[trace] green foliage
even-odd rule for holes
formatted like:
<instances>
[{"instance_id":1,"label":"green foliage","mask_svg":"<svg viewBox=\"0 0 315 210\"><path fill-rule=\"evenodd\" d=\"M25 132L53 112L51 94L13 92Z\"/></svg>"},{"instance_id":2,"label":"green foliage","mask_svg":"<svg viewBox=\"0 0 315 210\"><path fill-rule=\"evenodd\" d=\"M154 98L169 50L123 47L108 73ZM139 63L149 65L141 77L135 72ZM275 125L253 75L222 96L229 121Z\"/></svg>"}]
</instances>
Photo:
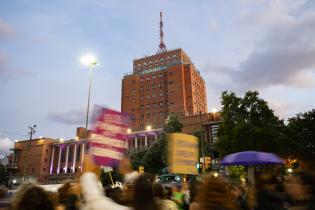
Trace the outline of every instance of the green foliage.
<instances>
[{"instance_id":1,"label":"green foliage","mask_svg":"<svg viewBox=\"0 0 315 210\"><path fill-rule=\"evenodd\" d=\"M285 148L288 155L293 156L301 160L305 163L307 168L311 168L315 169L315 165L314 161L315 157L315 109L311 109L313 110L304 113L300 113L293 117L288 120L288 124L286 128L286 136L287 142Z\"/></svg>"},{"instance_id":2,"label":"green foliage","mask_svg":"<svg viewBox=\"0 0 315 210\"><path fill-rule=\"evenodd\" d=\"M242 175L243 177L244 173L244 166L229 166L228 169L230 174L230 178L234 180L239 180Z\"/></svg>"},{"instance_id":3,"label":"green foliage","mask_svg":"<svg viewBox=\"0 0 315 210\"><path fill-rule=\"evenodd\" d=\"M196 131L192 134L198 138L199 152L199 157L202 157L202 152L203 154L202 148L201 135L201 131L200 130ZM204 146L205 156L212 157L211 150L211 143L206 141L204 141ZM205 138L204 136L203 134L203 138Z\"/></svg>"},{"instance_id":4,"label":"green foliage","mask_svg":"<svg viewBox=\"0 0 315 210\"><path fill-rule=\"evenodd\" d=\"M268 106L267 102L260 98L259 97L259 93L255 91L248 91L243 98L239 98L232 92L225 92L222 93L221 100L222 108L221 112L223 120L219 128L219 140L215 147L219 150L221 156L241 151L251 150L271 152L282 154L283 152L283 147L282 142L284 139L284 123L275 116L273 112Z\"/></svg>"},{"instance_id":5,"label":"green foliage","mask_svg":"<svg viewBox=\"0 0 315 210\"><path fill-rule=\"evenodd\" d=\"M0 164L0 185L6 185L8 184L9 176L8 172L5 167L6 166L4 166Z\"/></svg>"},{"instance_id":6,"label":"green foliage","mask_svg":"<svg viewBox=\"0 0 315 210\"><path fill-rule=\"evenodd\" d=\"M163 128L163 133L158 137L157 141L146 150L136 150L131 153L130 156L132 166L133 166L137 171L139 166L144 166L144 168L145 172L149 172L151 173L158 174L162 173L163 168L167 167L167 133L181 132L181 130L183 126L179 120L178 119L177 115L173 114L170 114L168 118L166 123Z\"/></svg>"}]
</instances>

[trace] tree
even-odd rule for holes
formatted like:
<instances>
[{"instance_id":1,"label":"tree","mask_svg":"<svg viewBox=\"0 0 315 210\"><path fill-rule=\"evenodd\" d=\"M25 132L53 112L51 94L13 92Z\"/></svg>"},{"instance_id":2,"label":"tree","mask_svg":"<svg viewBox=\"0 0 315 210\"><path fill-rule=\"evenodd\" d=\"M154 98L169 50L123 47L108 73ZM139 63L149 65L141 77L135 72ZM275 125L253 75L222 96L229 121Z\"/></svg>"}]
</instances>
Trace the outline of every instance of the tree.
<instances>
[{"instance_id":1,"label":"tree","mask_svg":"<svg viewBox=\"0 0 315 210\"><path fill-rule=\"evenodd\" d=\"M293 117L288 119L288 124L286 128L286 137L287 141L286 146L286 151L289 156L292 156L301 160L306 164L306 167L315 169L314 158L315 160L315 109L311 109L313 110L304 113L300 113Z\"/></svg>"},{"instance_id":2,"label":"tree","mask_svg":"<svg viewBox=\"0 0 315 210\"><path fill-rule=\"evenodd\" d=\"M9 176L8 172L6 168L6 167L1 164L0 165L0 185L6 185L8 184Z\"/></svg>"},{"instance_id":3,"label":"tree","mask_svg":"<svg viewBox=\"0 0 315 210\"><path fill-rule=\"evenodd\" d=\"M221 156L241 151L252 150L271 152L283 154L283 147L282 143L284 139L284 123L275 116L273 111L268 106L267 102L260 98L258 91L248 91L243 98L238 97L232 92L224 91L221 97L222 110L221 112L223 121L220 125L218 134L219 140L215 147L219 150Z\"/></svg>"},{"instance_id":4,"label":"tree","mask_svg":"<svg viewBox=\"0 0 315 210\"><path fill-rule=\"evenodd\" d=\"M139 165L144 166L146 172L148 172L158 174L162 172L163 168L167 167L167 133L181 132L183 126L181 122L179 120L176 114L170 114L163 128L163 130L162 134L158 137L157 141L146 150L137 150L133 152L130 154L131 162L134 168L138 170Z\"/></svg>"}]
</instances>

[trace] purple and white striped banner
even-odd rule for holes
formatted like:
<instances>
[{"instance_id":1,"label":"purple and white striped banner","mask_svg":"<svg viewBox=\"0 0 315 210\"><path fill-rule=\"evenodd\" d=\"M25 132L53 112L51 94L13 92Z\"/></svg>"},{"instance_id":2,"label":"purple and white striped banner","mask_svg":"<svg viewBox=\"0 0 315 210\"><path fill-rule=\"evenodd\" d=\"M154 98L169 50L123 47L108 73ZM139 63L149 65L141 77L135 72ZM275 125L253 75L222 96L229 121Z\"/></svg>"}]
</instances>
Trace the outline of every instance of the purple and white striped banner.
<instances>
[{"instance_id":1,"label":"purple and white striped banner","mask_svg":"<svg viewBox=\"0 0 315 210\"><path fill-rule=\"evenodd\" d=\"M123 158L127 148L127 135L126 131L128 127L129 121L129 115L125 114L106 108L102 108L98 107L97 114L95 117L95 122L93 131L90 140L90 151L98 165L114 167L117 164L119 160Z\"/></svg>"}]
</instances>

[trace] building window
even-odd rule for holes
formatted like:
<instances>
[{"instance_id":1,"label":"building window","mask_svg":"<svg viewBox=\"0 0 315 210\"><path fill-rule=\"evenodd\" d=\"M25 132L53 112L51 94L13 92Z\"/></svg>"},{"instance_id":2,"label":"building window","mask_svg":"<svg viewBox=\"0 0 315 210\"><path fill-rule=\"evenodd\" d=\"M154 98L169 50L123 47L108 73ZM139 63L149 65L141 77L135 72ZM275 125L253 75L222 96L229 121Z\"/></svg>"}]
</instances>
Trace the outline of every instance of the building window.
<instances>
[{"instance_id":1,"label":"building window","mask_svg":"<svg viewBox=\"0 0 315 210\"><path fill-rule=\"evenodd\" d=\"M157 108L157 104L155 102L153 105L154 110L155 109Z\"/></svg>"},{"instance_id":2,"label":"building window","mask_svg":"<svg viewBox=\"0 0 315 210\"><path fill-rule=\"evenodd\" d=\"M147 118L150 118L150 113L148 113L147 116Z\"/></svg>"},{"instance_id":3,"label":"building window","mask_svg":"<svg viewBox=\"0 0 315 210\"><path fill-rule=\"evenodd\" d=\"M151 77L146 77L147 82L150 78Z\"/></svg>"},{"instance_id":4,"label":"building window","mask_svg":"<svg viewBox=\"0 0 315 210\"><path fill-rule=\"evenodd\" d=\"M46 168L43 168L43 171L46 172Z\"/></svg>"},{"instance_id":5,"label":"building window","mask_svg":"<svg viewBox=\"0 0 315 210\"><path fill-rule=\"evenodd\" d=\"M143 110L144 108L143 104L142 106L141 104L140 109Z\"/></svg>"},{"instance_id":6,"label":"building window","mask_svg":"<svg viewBox=\"0 0 315 210\"><path fill-rule=\"evenodd\" d=\"M154 99L156 96L155 92L153 95Z\"/></svg>"},{"instance_id":7,"label":"building window","mask_svg":"<svg viewBox=\"0 0 315 210\"><path fill-rule=\"evenodd\" d=\"M146 98L149 99L150 99L150 95L147 95Z\"/></svg>"},{"instance_id":8,"label":"building window","mask_svg":"<svg viewBox=\"0 0 315 210\"><path fill-rule=\"evenodd\" d=\"M159 74L159 77L160 79L163 78L163 74Z\"/></svg>"},{"instance_id":9,"label":"building window","mask_svg":"<svg viewBox=\"0 0 315 210\"><path fill-rule=\"evenodd\" d=\"M159 102L160 107L162 108L163 106L163 102Z\"/></svg>"},{"instance_id":10,"label":"building window","mask_svg":"<svg viewBox=\"0 0 315 210\"><path fill-rule=\"evenodd\" d=\"M152 79L155 79L157 77L154 75L153 74Z\"/></svg>"},{"instance_id":11,"label":"building window","mask_svg":"<svg viewBox=\"0 0 315 210\"><path fill-rule=\"evenodd\" d=\"M141 117L142 120L144 118L144 114L142 114Z\"/></svg>"},{"instance_id":12,"label":"building window","mask_svg":"<svg viewBox=\"0 0 315 210\"><path fill-rule=\"evenodd\" d=\"M163 92L159 92L159 96L163 96Z\"/></svg>"},{"instance_id":13,"label":"building window","mask_svg":"<svg viewBox=\"0 0 315 210\"><path fill-rule=\"evenodd\" d=\"M156 88L156 84L152 84L152 88L155 89Z\"/></svg>"},{"instance_id":14,"label":"building window","mask_svg":"<svg viewBox=\"0 0 315 210\"><path fill-rule=\"evenodd\" d=\"M147 104L147 110L150 110L150 104Z\"/></svg>"},{"instance_id":15,"label":"building window","mask_svg":"<svg viewBox=\"0 0 315 210\"><path fill-rule=\"evenodd\" d=\"M136 110L135 109L131 109L132 112Z\"/></svg>"},{"instance_id":16,"label":"building window","mask_svg":"<svg viewBox=\"0 0 315 210\"><path fill-rule=\"evenodd\" d=\"M143 86L141 87L140 88L140 92L144 91L143 90Z\"/></svg>"},{"instance_id":17,"label":"building window","mask_svg":"<svg viewBox=\"0 0 315 210\"><path fill-rule=\"evenodd\" d=\"M144 98L143 94L140 98L142 101Z\"/></svg>"},{"instance_id":18,"label":"building window","mask_svg":"<svg viewBox=\"0 0 315 210\"><path fill-rule=\"evenodd\" d=\"M173 75L173 74L172 70L170 73L169 71L169 75Z\"/></svg>"},{"instance_id":19,"label":"building window","mask_svg":"<svg viewBox=\"0 0 315 210\"><path fill-rule=\"evenodd\" d=\"M173 81L170 81L169 84L173 84Z\"/></svg>"},{"instance_id":20,"label":"building window","mask_svg":"<svg viewBox=\"0 0 315 210\"><path fill-rule=\"evenodd\" d=\"M32 173L34 173L34 168L32 168Z\"/></svg>"},{"instance_id":21,"label":"building window","mask_svg":"<svg viewBox=\"0 0 315 210\"><path fill-rule=\"evenodd\" d=\"M160 117L163 117L163 112L160 112Z\"/></svg>"},{"instance_id":22,"label":"building window","mask_svg":"<svg viewBox=\"0 0 315 210\"><path fill-rule=\"evenodd\" d=\"M154 117L155 119L156 115L156 112L154 112L153 114L152 112L152 117Z\"/></svg>"},{"instance_id":23,"label":"building window","mask_svg":"<svg viewBox=\"0 0 315 210\"><path fill-rule=\"evenodd\" d=\"M46 164L47 162L47 158L46 157L44 161L45 161Z\"/></svg>"}]
</instances>

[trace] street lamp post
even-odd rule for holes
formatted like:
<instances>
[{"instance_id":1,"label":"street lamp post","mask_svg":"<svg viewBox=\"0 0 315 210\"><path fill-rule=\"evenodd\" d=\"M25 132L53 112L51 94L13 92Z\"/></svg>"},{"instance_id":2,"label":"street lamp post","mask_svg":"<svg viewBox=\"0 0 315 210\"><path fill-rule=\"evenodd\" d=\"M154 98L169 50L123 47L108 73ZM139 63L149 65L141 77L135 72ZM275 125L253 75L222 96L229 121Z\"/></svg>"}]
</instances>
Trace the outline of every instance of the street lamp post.
<instances>
[{"instance_id":1,"label":"street lamp post","mask_svg":"<svg viewBox=\"0 0 315 210\"><path fill-rule=\"evenodd\" d=\"M200 120L200 133L201 147L203 159L203 169L205 172L205 166L206 166L205 162L206 160L205 155L204 140L203 136L202 121L202 113L200 110L199 114Z\"/></svg>"},{"instance_id":2,"label":"street lamp post","mask_svg":"<svg viewBox=\"0 0 315 210\"><path fill-rule=\"evenodd\" d=\"M85 137L87 138L88 131L89 115L90 97L91 93L92 77L93 67L97 65L98 63L96 57L92 55L88 55L81 57L81 63L84 65L89 66L89 80L88 97L87 105L86 116L85 132L86 131Z\"/></svg>"},{"instance_id":3,"label":"street lamp post","mask_svg":"<svg viewBox=\"0 0 315 210\"><path fill-rule=\"evenodd\" d=\"M31 145L32 138L33 134L37 131L35 131L36 125L32 125L34 126L29 126L30 131L28 133L30 136L29 143L26 147L27 151L26 152L26 157L24 169L24 182L26 181L27 171L28 166L29 156Z\"/></svg>"}]
</instances>

